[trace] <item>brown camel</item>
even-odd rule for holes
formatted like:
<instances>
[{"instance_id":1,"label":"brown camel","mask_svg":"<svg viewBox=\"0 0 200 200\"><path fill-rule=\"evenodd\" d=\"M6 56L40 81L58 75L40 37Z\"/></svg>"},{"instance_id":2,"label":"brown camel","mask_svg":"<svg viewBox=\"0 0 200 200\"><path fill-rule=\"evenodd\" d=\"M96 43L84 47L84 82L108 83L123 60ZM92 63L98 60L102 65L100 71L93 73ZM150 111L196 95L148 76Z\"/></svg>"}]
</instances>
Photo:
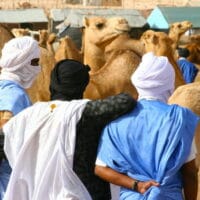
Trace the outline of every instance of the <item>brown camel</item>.
<instances>
[{"instance_id":1,"label":"brown camel","mask_svg":"<svg viewBox=\"0 0 200 200\"><path fill-rule=\"evenodd\" d=\"M187 59L192 62L198 65L199 67L200 65L200 35L192 35L191 34L190 39L189 45L188 43L185 47L190 51L190 55Z\"/></svg>"}]
</instances>

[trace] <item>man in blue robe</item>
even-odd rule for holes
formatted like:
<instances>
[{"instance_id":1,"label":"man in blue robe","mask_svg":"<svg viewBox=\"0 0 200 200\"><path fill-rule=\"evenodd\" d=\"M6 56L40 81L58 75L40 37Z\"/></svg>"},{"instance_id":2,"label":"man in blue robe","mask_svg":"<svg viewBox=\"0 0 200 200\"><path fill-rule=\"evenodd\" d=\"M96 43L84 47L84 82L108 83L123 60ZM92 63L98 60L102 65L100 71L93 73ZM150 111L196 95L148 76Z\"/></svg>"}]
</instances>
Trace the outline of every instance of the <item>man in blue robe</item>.
<instances>
[{"instance_id":1,"label":"man in blue robe","mask_svg":"<svg viewBox=\"0 0 200 200\"><path fill-rule=\"evenodd\" d=\"M185 200L196 200L197 192L197 170L195 164L195 146L193 139L195 132L200 130L198 123L200 118L188 109L175 105L170 105L166 104L167 100L174 90L174 84L175 76L173 68L165 56L156 57L151 51L142 57L142 61L137 69L132 76L131 79L139 94L139 100L135 109L127 114L115 120L106 126L102 134L99 146L95 170L95 173L103 179L117 185L121 186L120 193L120 200L183 200L185 195Z\"/></svg>"},{"instance_id":2,"label":"man in blue robe","mask_svg":"<svg viewBox=\"0 0 200 200\"><path fill-rule=\"evenodd\" d=\"M187 59L187 58L190 54L189 50L185 48L179 48L178 51L178 58L177 63L180 68L181 71L184 79L186 83L192 83L194 80L198 72L198 70L196 66L191 62L188 60Z\"/></svg>"}]
</instances>

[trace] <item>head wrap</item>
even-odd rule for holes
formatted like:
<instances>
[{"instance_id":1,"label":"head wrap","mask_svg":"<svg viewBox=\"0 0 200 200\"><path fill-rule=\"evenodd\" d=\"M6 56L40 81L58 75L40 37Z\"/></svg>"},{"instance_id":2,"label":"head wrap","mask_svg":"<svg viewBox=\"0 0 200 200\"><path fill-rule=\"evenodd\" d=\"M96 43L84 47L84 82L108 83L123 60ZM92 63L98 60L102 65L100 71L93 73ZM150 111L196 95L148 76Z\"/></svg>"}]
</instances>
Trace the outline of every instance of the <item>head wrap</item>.
<instances>
[{"instance_id":1,"label":"head wrap","mask_svg":"<svg viewBox=\"0 0 200 200\"><path fill-rule=\"evenodd\" d=\"M167 57L161 56L156 56L151 52L150 52L143 55L141 63L131 77L132 84L135 86L139 94L139 99L145 98L149 98L161 100L161 101L166 102L174 90L175 78L175 74L174 70Z\"/></svg>"},{"instance_id":2,"label":"head wrap","mask_svg":"<svg viewBox=\"0 0 200 200\"><path fill-rule=\"evenodd\" d=\"M83 95L83 93L89 81L89 73L90 67L79 62L75 60L70 59L66 59L57 63L51 73L50 90L51 96L51 100L57 100L55 99L64 100L81 99Z\"/></svg>"},{"instance_id":3,"label":"head wrap","mask_svg":"<svg viewBox=\"0 0 200 200\"><path fill-rule=\"evenodd\" d=\"M179 57L183 57L186 58L190 55L190 51L186 48L179 48L177 49Z\"/></svg>"},{"instance_id":4,"label":"head wrap","mask_svg":"<svg viewBox=\"0 0 200 200\"><path fill-rule=\"evenodd\" d=\"M36 76L41 70L40 66L32 66L31 64L31 60L40 57L40 50L38 44L38 42L31 37L27 36L22 37L14 38L8 41L4 46L2 50L2 55L0 61L0 66L2 69L0 77L1 81L2 79L11 80L16 82L19 84L24 88L29 88L32 84L36 77Z\"/></svg>"}]
</instances>

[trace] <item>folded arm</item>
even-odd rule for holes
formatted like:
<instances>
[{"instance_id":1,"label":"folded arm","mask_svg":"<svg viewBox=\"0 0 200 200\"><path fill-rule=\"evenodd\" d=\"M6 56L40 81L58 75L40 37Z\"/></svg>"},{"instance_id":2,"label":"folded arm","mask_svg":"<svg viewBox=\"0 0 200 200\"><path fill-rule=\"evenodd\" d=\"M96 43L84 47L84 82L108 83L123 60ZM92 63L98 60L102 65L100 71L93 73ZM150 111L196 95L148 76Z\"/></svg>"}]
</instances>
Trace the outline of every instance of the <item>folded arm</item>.
<instances>
[{"instance_id":1,"label":"folded arm","mask_svg":"<svg viewBox=\"0 0 200 200\"><path fill-rule=\"evenodd\" d=\"M108 167L107 167L96 165L95 168L95 174L104 180L113 184L133 190L142 194L146 192L151 186L159 186L159 183L155 182L157 181L152 180L144 182L136 180L124 174L118 172Z\"/></svg>"}]
</instances>

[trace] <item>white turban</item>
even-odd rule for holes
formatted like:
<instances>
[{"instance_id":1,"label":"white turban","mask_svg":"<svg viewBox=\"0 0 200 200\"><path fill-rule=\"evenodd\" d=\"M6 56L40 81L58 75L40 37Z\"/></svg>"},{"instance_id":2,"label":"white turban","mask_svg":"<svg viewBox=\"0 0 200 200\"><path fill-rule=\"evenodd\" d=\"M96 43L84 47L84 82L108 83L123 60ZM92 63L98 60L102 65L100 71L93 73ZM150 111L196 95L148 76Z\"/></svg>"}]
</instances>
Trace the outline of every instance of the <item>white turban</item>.
<instances>
[{"instance_id":1,"label":"white turban","mask_svg":"<svg viewBox=\"0 0 200 200\"><path fill-rule=\"evenodd\" d=\"M157 99L166 102L171 94L172 94L174 90L175 78L175 74L174 70L167 57L163 56L155 56L152 51L143 55L141 63L131 77L132 84L135 86L139 94L139 99L145 98L150 99Z\"/></svg>"},{"instance_id":2,"label":"white turban","mask_svg":"<svg viewBox=\"0 0 200 200\"><path fill-rule=\"evenodd\" d=\"M0 60L0 67L2 68L0 78L2 80L9 80L14 81L21 85L21 86L25 88L29 88L32 84L36 77L36 76L41 70L40 66L32 66L31 64L31 60L40 57L40 50L38 44L38 42L31 37L27 36L23 36L25 37L20 37L9 40L4 46L2 50L2 56Z\"/></svg>"}]
</instances>

